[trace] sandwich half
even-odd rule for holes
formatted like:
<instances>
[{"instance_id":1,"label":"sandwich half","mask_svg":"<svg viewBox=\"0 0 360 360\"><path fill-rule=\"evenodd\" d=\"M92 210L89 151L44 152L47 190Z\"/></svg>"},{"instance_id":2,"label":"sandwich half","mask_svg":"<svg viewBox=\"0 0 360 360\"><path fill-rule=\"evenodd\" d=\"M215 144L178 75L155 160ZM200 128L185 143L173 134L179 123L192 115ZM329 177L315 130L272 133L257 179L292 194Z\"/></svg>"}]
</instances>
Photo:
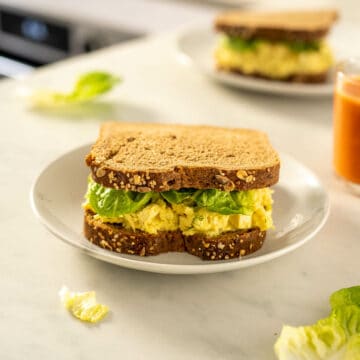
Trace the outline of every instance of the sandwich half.
<instances>
[{"instance_id":1,"label":"sandwich half","mask_svg":"<svg viewBox=\"0 0 360 360\"><path fill-rule=\"evenodd\" d=\"M89 241L106 249L120 253L148 256L171 251L186 252L208 260L229 259L247 255L259 249L264 243L266 231L273 227L272 214L272 191L269 187L278 181L280 164L278 155L263 132L246 129L229 129L217 127L108 122L102 125L99 137L85 160L91 171L84 205L85 215L84 234Z\"/></svg>"},{"instance_id":2,"label":"sandwich half","mask_svg":"<svg viewBox=\"0 0 360 360\"><path fill-rule=\"evenodd\" d=\"M222 34L215 52L216 65L219 70L274 80L309 83L320 83L325 81L329 70L333 64L333 57L331 49L324 39L338 16L335 10L311 10L307 11L269 12L256 12L234 11L221 14L215 19L215 30Z\"/></svg>"}]
</instances>

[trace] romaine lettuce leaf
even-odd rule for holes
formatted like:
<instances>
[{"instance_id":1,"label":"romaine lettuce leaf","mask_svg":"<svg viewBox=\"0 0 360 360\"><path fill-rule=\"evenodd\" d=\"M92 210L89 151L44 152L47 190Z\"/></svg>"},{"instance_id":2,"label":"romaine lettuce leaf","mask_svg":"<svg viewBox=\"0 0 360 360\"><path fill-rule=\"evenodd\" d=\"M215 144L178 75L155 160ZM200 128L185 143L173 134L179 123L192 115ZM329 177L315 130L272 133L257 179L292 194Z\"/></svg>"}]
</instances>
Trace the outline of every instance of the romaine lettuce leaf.
<instances>
[{"instance_id":1,"label":"romaine lettuce leaf","mask_svg":"<svg viewBox=\"0 0 360 360\"><path fill-rule=\"evenodd\" d=\"M32 106L46 108L81 103L93 100L94 98L107 92L120 82L120 78L108 73L100 71L93 71L80 76L76 82L72 91L68 93L63 93L50 90L38 90L33 93L31 97Z\"/></svg>"},{"instance_id":2,"label":"romaine lettuce leaf","mask_svg":"<svg viewBox=\"0 0 360 360\"><path fill-rule=\"evenodd\" d=\"M194 193L195 195L196 190L194 189L181 189L179 190L173 190L162 192L161 191L161 196L168 202L172 204L177 204L182 203L186 200L192 200Z\"/></svg>"},{"instance_id":3,"label":"romaine lettuce leaf","mask_svg":"<svg viewBox=\"0 0 360 360\"><path fill-rule=\"evenodd\" d=\"M355 286L353 287L341 289L333 293L330 298L330 302L331 306L333 309L339 306L350 305L356 305L360 307L360 286Z\"/></svg>"},{"instance_id":4,"label":"romaine lettuce leaf","mask_svg":"<svg viewBox=\"0 0 360 360\"><path fill-rule=\"evenodd\" d=\"M259 40L255 39L243 39L239 37L227 36L226 36L223 41L224 41L225 45L235 50L236 51L241 52L254 50L259 42Z\"/></svg>"},{"instance_id":5,"label":"romaine lettuce leaf","mask_svg":"<svg viewBox=\"0 0 360 360\"><path fill-rule=\"evenodd\" d=\"M244 200L247 196L246 191L240 192L244 194L240 195L236 191L230 192L222 191L214 189L207 190L198 190L194 195L194 200L197 206L206 208L207 210L215 212L226 215L233 214L241 214L248 215L249 211L244 207L240 201L243 196Z\"/></svg>"},{"instance_id":6,"label":"romaine lettuce leaf","mask_svg":"<svg viewBox=\"0 0 360 360\"><path fill-rule=\"evenodd\" d=\"M89 181L88 191L86 196L91 207L99 215L107 217L117 217L124 214L133 213L141 209L150 202L154 194L151 192L143 193L107 188L93 181Z\"/></svg>"},{"instance_id":7,"label":"romaine lettuce leaf","mask_svg":"<svg viewBox=\"0 0 360 360\"><path fill-rule=\"evenodd\" d=\"M342 327L346 333L347 337L352 337L351 336L356 334L360 334L360 307L353 305L349 305L347 306L343 306L335 308L332 312L330 316L336 320Z\"/></svg>"},{"instance_id":8,"label":"romaine lettuce leaf","mask_svg":"<svg viewBox=\"0 0 360 360\"><path fill-rule=\"evenodd\" d=\"M344 331L336 319L330 317L320 320L315 324L311 326L302 326L298 327L284 326L278 339L275 345L275 351L279 360L288 360L292 359L297 360L313 360L327 359L342 348L346 341L346 336Z\"/></svg>"},{"instance_id":9,"label":"romaine lettuce leaf","mask_svg":"<svg viewBox=\"0 0 360 360\"><path fill-rule=\"evenodd\" d=\"M223 41L225 46L229 47L236 51L240 52L251 51L255 50L257 46L261 43L269 43L269 41L262 39L244 39L237 36L225 36ZM296 40L292 41L282 41L274 42L274 44L278 44L283 45L287 47L292 51L297 53L304 52L313 51L317 51L320 49L320 45L319 41L307 41Z\"/></svg>"},{"instance_id":10,"label":"romaine lettuce leaf","mask_svg":"<svg viewBox=\"0 0 360 360\"><path fill-rule=\"evenodd\" d=\"M345 349L343 357L343 360L360 360L360 334L356 334L351 337L348 342Z\"/></svg>"},{"instance_id":11,"label":"romaine lettuce leaf","mask_svg":"<svg viewBox=\"0 0 360 360\"><path fill-rule=\"evenodd\" d=\"M108 188L96 183L89 176L89 182L88 191L86 196L90 205L96 213L102 216L109 217L116 217L124 214L133 213L141 209L151 201L153 201L160 196L166 200L169 204L178 204L182 203L188 206L192 206L201 208L224 215L237 214L248 215L252 215L256 208L263 206L271 207L271 203L265 205L265 201L269 202L270 193L266 194L260 190L238 191L229 192L213 189L204 190L188 189L173 190L159 193L153 192L142 193Z\"/></svg>"},{"instance_id":12,"label":"romaine lettuce leaf","mask_svg":"<svg viewBox=\"0 0 360 360\"><path fill-rule=\"evenodd\" d=\"M279 360L360 360L360 310L358 292L360 287L351 287L353 288L342 289L336 292L331 296L330 301L333 308L331 313L328 318L322 319L315 324L310 326L302 326L298 327L284 326L274 348Z\"/></svg>"}]
</instances>

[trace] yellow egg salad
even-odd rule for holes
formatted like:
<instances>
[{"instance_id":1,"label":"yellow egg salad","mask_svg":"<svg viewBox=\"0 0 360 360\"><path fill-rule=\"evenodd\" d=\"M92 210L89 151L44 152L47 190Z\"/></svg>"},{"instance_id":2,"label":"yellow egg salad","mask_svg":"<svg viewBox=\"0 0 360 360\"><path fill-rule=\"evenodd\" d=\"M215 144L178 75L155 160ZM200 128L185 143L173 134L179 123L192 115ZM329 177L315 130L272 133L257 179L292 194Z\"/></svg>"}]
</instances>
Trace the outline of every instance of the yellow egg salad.
<instances>
[{"instance_id":1,"label":"yellow egg salad","mask_svg":"<svg viewBox=\"0 0 360 360\"><path fill-rule=\"evenodd\" d=\"M224 70L239 71L245 74L250 75L254 74L276 79L285 79L295 75L313 75L326 73L333 64L333 58L331 50L326 41L299 42L288 42L282 41L272 42L259 39L251 40L244 40L238 37L234 37L224 36L215 51L215 59L218 67Z\"/></svg>"},{"instance_id":2,"label":"yellow egg salad","mask_svg":"<svg viewBox=\"0 0 360 360\"><path fill-rule=\"evenodd\" d=\"M263 231L273 227L272 215L272 190L268 188L257 189L245 191L234 191L228 192L217 190L204 190L184 189L177 191L169 191L161 193L142 193L106 188L90 179L84 208L90 210L95 213L95 217L106 223L115 223L120 224L127 229L144 231L153 235L161 231L174 231L179 230L185 235L192 235L199 233L209 236L215 236L225 232L243 229L258 228Z\"/></svg>"}]
</instances>

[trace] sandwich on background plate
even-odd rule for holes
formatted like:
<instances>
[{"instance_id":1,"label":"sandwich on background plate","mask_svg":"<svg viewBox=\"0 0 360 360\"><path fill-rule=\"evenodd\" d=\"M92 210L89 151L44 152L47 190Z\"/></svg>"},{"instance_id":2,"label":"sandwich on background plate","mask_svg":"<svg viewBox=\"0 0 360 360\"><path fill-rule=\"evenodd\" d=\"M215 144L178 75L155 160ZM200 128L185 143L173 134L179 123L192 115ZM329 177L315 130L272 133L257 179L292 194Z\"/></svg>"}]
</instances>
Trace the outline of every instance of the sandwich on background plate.
<instances>
[{"instance_id":1,"label":"sandwich on background plate","mask_svg":"<svg viewBox=\"0 0 360 360\"><path fill-rule=\"evenodd\" d=\"M307 11L259 12L252 12L234 11L221 14L215 19L215 30L223 34L215 51L215 59L218 70L274 80L309 83L318 83L325 82L329 71L333 65L334 61L331 49L324 39L338 16L337 10L309 10Z\"/></svg>"},{"instance_id":2,"label":"sandwich on background plate","mask_svg":"<svg viewBox=\"0 0 360 360\"><path fill-rule=\"evenodd\" d=\"M273 227L272 214L272 190L268 187L278 182L280 163L278 155L263 132L246 129L228 129L218 127L109 122L102 125L99 137L86 158L86 162L91 171L86 197L84 233L89 241L103 248L120 253L148 256L171 251L186 252L207 260L229 259L247 255L259 249L263 244L267 230Z\"/></svg>"}]
</instances>

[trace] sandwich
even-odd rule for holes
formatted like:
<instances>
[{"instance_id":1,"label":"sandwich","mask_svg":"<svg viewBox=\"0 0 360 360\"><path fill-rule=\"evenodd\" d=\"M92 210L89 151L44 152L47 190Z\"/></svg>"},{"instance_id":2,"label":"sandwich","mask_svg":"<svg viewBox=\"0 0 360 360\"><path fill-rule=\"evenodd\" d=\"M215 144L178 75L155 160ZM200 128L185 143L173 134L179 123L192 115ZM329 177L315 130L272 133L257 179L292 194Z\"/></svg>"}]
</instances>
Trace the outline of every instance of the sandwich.
<instances>
[{"instance_id":1,"label":"sandwich","mask_svg":"<svg viewBox=\"0 0 360 360\"><path fill-rule=\"evenodd\" d=\"M307 11L269 12L256 12L234 11L221 14L215 20L215 30L222 34L215 51L215 58L217 69L221 71L237 73L247 76L259 77L272 80L308 83L318 83L325 82L330 68L333 66L334 61L331 49L324 39L338 16L335 10L311 10Z\"/></svg>"},{"instance_id":2,"label":"sandwich","mask_svg":"<svg viewBox=\"0 0 360 360\"><path fill-rule=\"evenodd\" d=\"M246 129L230 129L218 127L109 122L102 125L99 136L86 158L91 173L88 179L88 188L83 206L85 211L84 232L87 239L92 243L114 252L144 256L155 255L166 252L186 252L207 260L225 260L245 256L261 248L264 242L267 230L273 227L272 212L272 191L269 187L278 181L280 164L278 155L271 145L265 132Z\"/></svg>"}]
</instances>

